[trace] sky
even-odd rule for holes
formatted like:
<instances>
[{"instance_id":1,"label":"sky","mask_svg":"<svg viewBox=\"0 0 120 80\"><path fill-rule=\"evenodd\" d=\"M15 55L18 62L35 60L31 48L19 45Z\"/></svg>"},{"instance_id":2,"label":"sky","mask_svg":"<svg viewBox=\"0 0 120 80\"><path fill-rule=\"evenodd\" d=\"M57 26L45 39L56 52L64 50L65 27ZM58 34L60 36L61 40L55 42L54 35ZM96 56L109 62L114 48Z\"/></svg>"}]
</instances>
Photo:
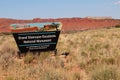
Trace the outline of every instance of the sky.
<instances>
[{"instance_id":1,"label":"sky","mask_svg":"<svg viewBox=\"0 0 120 80\"><path fill-rule=\"evenodd\" d=\"M97 17L98 16L103 16L101 17L107 16L111 16L111 17L116 19L120 19L120 0L0 0L0 18L6 18L21 19L25 19L42 18L67 18L78 17L83 18L87 16Z\"/></svg>"}]
</instances>

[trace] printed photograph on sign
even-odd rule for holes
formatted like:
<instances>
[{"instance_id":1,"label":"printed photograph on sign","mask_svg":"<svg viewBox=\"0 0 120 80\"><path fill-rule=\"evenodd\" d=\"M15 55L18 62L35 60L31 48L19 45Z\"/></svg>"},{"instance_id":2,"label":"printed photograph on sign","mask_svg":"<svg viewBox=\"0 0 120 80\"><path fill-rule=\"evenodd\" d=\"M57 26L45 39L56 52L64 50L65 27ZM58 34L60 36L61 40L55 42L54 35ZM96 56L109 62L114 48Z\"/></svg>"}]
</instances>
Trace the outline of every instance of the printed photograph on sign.
<instances>
[{"instance_id":1,"label":"printed photograph on sign","mask_svg":"<svg viewBox=\"0 0 120 80\"><path fill-rule=\"evenodd\" d=\"M17 24L12 24L10 25L11 29L11 32L15 33L13 32L19 32L17 33L22 32L34 32L47 31L60 31L62 26L61 22L46 22L42 23L31 23Z\"/></svg>"}]
</instances>

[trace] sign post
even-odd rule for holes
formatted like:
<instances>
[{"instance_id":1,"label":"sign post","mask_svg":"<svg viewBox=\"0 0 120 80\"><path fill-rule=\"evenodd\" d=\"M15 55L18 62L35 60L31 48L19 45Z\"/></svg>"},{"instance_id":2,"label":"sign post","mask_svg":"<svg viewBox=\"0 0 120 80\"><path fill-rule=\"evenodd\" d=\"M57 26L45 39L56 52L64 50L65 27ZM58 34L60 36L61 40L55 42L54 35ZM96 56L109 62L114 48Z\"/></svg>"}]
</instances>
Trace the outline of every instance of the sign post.
<instances>
[{"instance_id":1,"label":"sign post","mask_svg":"<svg viewBox=\"0 0 120 80\"><path fill-rule=\"evenodd\" d=\"M56 46L58 41L58 40L62 25L60 22L48 22L46 23L35 23L19 24L11 24L11 31L13 34L15 40L17 44L19 51L19 55L24 53L31 52L35 52L50 51L56 51L54 52L56 56L57 52Z\"/></svg>"}]
</instances>

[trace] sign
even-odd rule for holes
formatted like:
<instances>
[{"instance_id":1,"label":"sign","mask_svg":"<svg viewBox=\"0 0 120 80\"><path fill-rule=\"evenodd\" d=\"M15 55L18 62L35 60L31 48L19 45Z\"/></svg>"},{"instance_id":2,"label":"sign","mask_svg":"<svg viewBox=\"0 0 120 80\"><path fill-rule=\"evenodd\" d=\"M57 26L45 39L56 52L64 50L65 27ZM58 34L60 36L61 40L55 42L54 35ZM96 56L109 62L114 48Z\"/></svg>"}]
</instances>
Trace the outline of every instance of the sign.
<instances>
[{"instance_id":1,"label":"sign","mask_svg":"<svg viewBox=\"0 0 120 80\"><path fill-rule=\"evenodd\" d=\"M58 40L61 28L61 23L57 22L53 22L55 23L36 23L20 24L12 24L11 26L11 30L12 32L18 47L21 53L29 52L30 51L34 52L39 51L51 51L56 49L56 47Z\"/></svg>"}]
</instances>

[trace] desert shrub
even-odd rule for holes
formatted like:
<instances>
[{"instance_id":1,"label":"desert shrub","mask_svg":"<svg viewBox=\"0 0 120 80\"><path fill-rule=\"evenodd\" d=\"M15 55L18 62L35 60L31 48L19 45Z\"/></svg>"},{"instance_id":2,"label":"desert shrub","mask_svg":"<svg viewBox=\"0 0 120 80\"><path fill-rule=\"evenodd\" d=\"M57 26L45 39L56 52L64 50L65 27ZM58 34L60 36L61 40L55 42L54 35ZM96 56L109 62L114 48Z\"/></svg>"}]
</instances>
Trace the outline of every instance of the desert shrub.
<instances>
[{"instance_id":1,"label":"desert shrub","mask_svg":"<svg viewBox=\"0 0 120 80\"><path fill-rule=\"evenodd\" d=\"M81 56L88 57L88 54L84 51L82 51L81 54Z\"/></svg>"},{"instance_id":2,"label":"desert shrub","mask_svg":"<svg viewBox=\"0 0 120 80\"><path fill-rule=\"evenodd\" d=\"M17 50L12 44L11 45L9 41L6 41L1 45L0 54L1 55L5 53L8 53L12 55L15 55L16 54L16 50Z\"/></svg>"},{"instance_id":3,"label":"desert shrub","mask_svg":"<svg viewBox=\"0 0 120 80\"><path fill-rule=\"evenodd\" d=\"M46 59L46 57L47 59L50 54L49 52L41 52L39 58L40 61L42 61Z\"/></svg>"},{"instance_id":4,"label":"desert shrub","mask_svg":"<svg viewBox=\"0 0 120 80\"><path fill-rule=\"evenodd\" d=\"M57 57L54 58L56 59L49 59L48 57L47 62L47 63L51 65L54 69L63 68L64 68L64 61Z\"/></svg>"},{"instance_id":5,"label":"desert shrub","mask_svg":"<svg viewBox=\"0 0 120 80\"><path fill-rule=\"evenodd\" d=\"M43 72L40 77L40 80L65 80L64 74L62 74L56 71L46 70L48 71Z\"/></svg>"},{"instance_id":6,"label":"desert shrub","mask_svg":"<svg viewBox=\"0 0 120 80\"><path fill-rule=\"evenodd\" d=\"M5 40L5 36L0 36L0 46Z\"/></svg>"},{"instance_id":7,"label":"desert shrub","mask_svg":"<svg viewBox=\"0 0 120 80\"><path fill-rule=\"evenodd\" d=\"M85 69L87 65L86 64L86 63L81 62L80 64L79 62L79 66L81 69Z\"/></svg>"},{"instance_id":8,"label":"desert shrub","mask_svg":"<svg viewBox=\"0 0 120 80\"><path fill-rule=\"evenodd\" d=\"M34 57L32 53L28 53L24 58L24 60L23 58L24 63L28 64L32 62L34 58Z\"/></svg>"},{"instance_id":9,"label":"desert shrub","mask_svg":"<svg viewBox=\"0 0 120 80\"><path fill-rule=\"evenodd\" d=\"M36 69L36 68L32 66L28 66L25 71L26 71L26 76L25 77L29 79L30 78L35 79L35 75L37 75L37 70L38 70L40 69Z\"/></svg>"},{"instance_id":10,"label":"desert shrub","mask_svg":"<svg viewBox=\"0 0 120 80\"><path fill-rule=\"evenodd\" d=\"M1 55L0 58L0 64L3 70L5 70L10 66L8 65L12 65L14 61L13 62L13 58L12 55L8 53L5 53Z\"/></svg>"},{"instance_id":11,"label":"desert shrub","mask_svg":"<svg viewBox=\"0 0 120 80\"><path fill-rule=\"evenodd\" d=\"M80 73L76 72L75 74L74 72L73 79L74 80L81 80L81 78Z\"/></svg>"},{"instance_id":12,"label":"desert shrub","mask_svg":"<svg viewBox=\"0 0 120 80\"><path fill-rule=\"evenodd\" d=\"M13 33L7 32L3 32L0 34L7 35L5 36L10 35Z\"/></svg>"},{"instance_id":13,"label":"desert shrub","mask_svg":"<svg viewBox=\"0 0 120 80\"><path fill-rule=\"evenodd\" d=\"M103 58L102 61L103 63L110 64L115 64L115 58Z\"/></svg>"},{"instance_id":14,"label":"desert shrub","mask_svg":"<svg viewBox=\"0 0 120 80\"><path fill-rule=\"evenodd\" d=\"M16 80L12 77L7 77L6 80Z\"/></svg>"},{"instance_id":15,"label":"desert shrub","mask_svg":"<svg viewBox=\"0 0 120 80\"><path fill-rule=\"evenodd\" d=\"M119 74L116 70L112 69L103 69L103 70L95 72L94 75L93 74L91 80L119 80L118 74Z\"/></svg>"},{"instance_id":16,"label":"desert shrub","mask_svg":"<svg viewBox=\"0 0 120 80\"><path fill-rule=\"evenodd\" d=\"M116 25L115 28L120 28L120 25Z\"/></svg>"},{"instance_id":17,"label":"desert shrub","mask_svg":"<svg viewBox=\"0 0 120 80\"><path fill-rule=\"evenodd\" d=\"M103 48L107 49L111 46L109 44L105 44L104 46L103 44Z\"/></svg>"}]
</instances>

